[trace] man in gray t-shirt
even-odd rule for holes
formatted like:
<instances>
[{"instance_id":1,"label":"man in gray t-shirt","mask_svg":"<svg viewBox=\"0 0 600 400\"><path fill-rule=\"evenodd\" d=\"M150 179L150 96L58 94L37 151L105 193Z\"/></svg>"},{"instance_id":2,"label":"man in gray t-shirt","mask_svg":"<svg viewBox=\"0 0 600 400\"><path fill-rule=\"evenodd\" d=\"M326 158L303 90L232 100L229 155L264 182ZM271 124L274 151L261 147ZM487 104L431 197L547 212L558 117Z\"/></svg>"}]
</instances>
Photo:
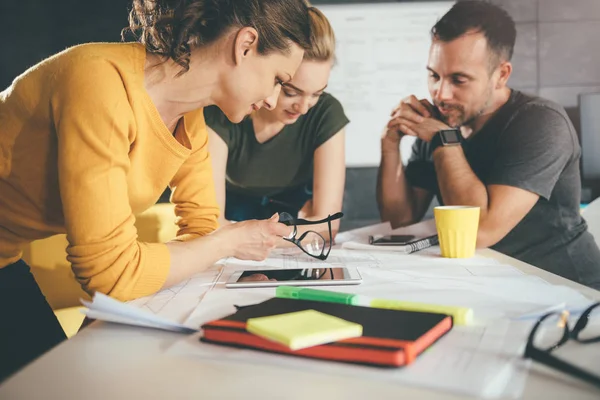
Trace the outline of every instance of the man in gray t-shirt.
<instances>
[{"instance_id":1,"label":"man in gray t-shirt","mask_svg":"<svg viewBox=\"0 0 600 400\"><path fill-rule=\"evenodd\" d=\"M572 280L600 289L600 251L579 212L581 184L579 166L581 151L576 133L563 108L549 101L512 90L505 84L513 70L510 61L516 35L512 19L497 6L477 1L464 1L456 4L432 29L432 43L428 65L430 90L433 103L410 96L401 102L394 114L382 139L382 156L378 184L378 201L382 219L391 221L394 226L410 224L422 218L433 196L443 205L478 205L481 209L478 246L491 248ZM406 135L418 136L412 155L406 167L401 166L397 143Z\"/></svg>"},{"instance_id":2,"label":"man in gray t-shirt","mask_svg":"<svg viewBox=\"0 0 600 400\"><path fill-rule=\"evenodd\" d=\"M575 131L562 107L543 99L529 96L513 90L509 99L476 134L463 141L462 146L466 159L478 179L486 185L505 185L523 189L539 196L534 206L512 230L491 248L577 282L600 284L600 253L579 212L580 188L581 190L579 163L581 151ZM436 195L440 204L444 204L438 185L430 143L418 139L413 147L413 153L405 171L410 186L422 188Z\"/></svg>"}]
</instances>

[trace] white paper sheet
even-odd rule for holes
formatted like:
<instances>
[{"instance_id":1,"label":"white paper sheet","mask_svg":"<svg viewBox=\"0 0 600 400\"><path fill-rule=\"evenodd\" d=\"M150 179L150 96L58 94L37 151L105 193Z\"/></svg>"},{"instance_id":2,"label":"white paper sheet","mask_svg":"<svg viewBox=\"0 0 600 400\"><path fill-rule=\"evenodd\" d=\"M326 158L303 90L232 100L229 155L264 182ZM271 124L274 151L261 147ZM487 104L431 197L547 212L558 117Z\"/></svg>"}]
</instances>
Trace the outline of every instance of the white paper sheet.
<instances>
[{"instance_id":1,"label":"white paper sheet","mask_svg":"<svg viewBox=\"0 0 600 400\"><path fill-rule=\"evenodd\" d=\"M197 330L181 324L177 323L142 310L97 292L93 297L92 302L82 300L83 305L88 308L83 311L89 318L137 326L149 327L177 332L191 333Z\"/></svg>"},{"instance_id":2,"label":"white paper sheet","mask_svg":"<svg viewBox=\"0 0 600 400\"><path fill-rule=\"evenodd\" d=\"M170 288L158 292L152 295L128 302L129 305L138 308L169 320L181 323L186 319L199 303L202 298L215 284L222 272L222 265L218 264L207 270L197 274L183 282Z\"/></svg>"}]
</instances>

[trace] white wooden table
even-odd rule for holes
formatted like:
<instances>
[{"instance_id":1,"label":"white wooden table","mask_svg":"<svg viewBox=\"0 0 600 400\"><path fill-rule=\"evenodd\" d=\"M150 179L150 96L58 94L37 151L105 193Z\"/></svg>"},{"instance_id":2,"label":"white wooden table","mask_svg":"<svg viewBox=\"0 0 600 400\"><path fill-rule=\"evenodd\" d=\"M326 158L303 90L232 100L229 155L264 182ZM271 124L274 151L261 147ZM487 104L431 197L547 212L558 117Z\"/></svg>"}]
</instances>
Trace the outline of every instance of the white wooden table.
<instances>
[{"instance_id":1,"label":"white wooden table","mask_svg":"<svg viewBox=\"0 0 600 400\"><path fill-rule=\"evenodd\" d=\"M409 386L337 376L315 374L310 371L289 370L265 365L252 366L218 363L190 358L170 356L165 350L182 336L174 333L96 322L34 362L0 386L0 399L162 399L199 398L314 399L396 399L401 398L456 399L465 397ZM600 399L600 391L578 380L535 364L529 374L523 399ZM590 298L600 300L600 292L569 281L491 250L478 250L479 255L495 258L528 274L537 275L552 283L570 286ZM584 357L600 361L600 346L592 345Z\"/></svg>"}]
</instances>

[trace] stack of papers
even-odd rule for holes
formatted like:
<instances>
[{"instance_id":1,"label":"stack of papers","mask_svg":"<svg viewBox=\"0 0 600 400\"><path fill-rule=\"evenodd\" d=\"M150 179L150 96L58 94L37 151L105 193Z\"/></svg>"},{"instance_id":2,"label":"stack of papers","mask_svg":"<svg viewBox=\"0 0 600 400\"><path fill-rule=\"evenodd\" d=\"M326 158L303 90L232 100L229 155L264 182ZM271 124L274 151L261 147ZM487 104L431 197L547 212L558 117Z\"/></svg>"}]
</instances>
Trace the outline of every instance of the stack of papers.
<instances>
[{"instance_id":1,"label":"stack of papers","mask_svg":"<svg viewBox=\"0 0 600 400\"><path fill-rule=\"evenodd\" d=\"M83 305L88 308L83 311L88 318L118 323L160 329L170 331L186 333L192 333L198 330L185 325L177 323L155 315L119 301L98 292L94 294L92 302L82 300Z\"/></svg>"}]
</instances>

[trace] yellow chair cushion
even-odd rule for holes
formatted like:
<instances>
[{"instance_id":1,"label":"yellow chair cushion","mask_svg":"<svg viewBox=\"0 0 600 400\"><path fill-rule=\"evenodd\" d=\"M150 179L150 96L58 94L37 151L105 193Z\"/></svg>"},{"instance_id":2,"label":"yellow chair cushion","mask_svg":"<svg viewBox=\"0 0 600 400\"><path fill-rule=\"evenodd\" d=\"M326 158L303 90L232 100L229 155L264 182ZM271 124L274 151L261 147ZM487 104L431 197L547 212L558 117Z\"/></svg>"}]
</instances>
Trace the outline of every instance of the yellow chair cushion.
<instances>
[{"instance_id":1,"label":"yellow chair cushion","mask_svg":"<svg viewBox=\"0 0 600 400\"><path fill-rule=\"evenodd\" d=\"M32 273L51 307L55 310L58 309L71 307L81 305L79 298L90 299L89 295L81 289L81 285L77 282L69 264L66 259L66 250L67 244L66 235L63 234L32 242L24 252L23 259L30 265Z\"/></svg>"},{"instance_id":2,"label":"yellow chair cushion","mask_svg":"<svg viewBox=\"0 0 600 400\"><path fill-rule=\"evenodd\" d=\"M70 338L77 333L85 317L86 316L82 313L83 307L70 307L53 311L55 314L59 322L67 337Z\"/></svg>"},{"instance_id":3,"label":"yellow chair cushion","mask_svg":"<svg viewBox=\"0 0 600 400\"><path fill-rule=\"evenodd\" d=\"M138 233L138 240L142 242L155 243L164 243L171 240L177 236L178 227L175 222L174 205L170 203L160 203L153 206L144 212L136 216L136 221L135 225Z\"/></svg>"}]
</instances>

